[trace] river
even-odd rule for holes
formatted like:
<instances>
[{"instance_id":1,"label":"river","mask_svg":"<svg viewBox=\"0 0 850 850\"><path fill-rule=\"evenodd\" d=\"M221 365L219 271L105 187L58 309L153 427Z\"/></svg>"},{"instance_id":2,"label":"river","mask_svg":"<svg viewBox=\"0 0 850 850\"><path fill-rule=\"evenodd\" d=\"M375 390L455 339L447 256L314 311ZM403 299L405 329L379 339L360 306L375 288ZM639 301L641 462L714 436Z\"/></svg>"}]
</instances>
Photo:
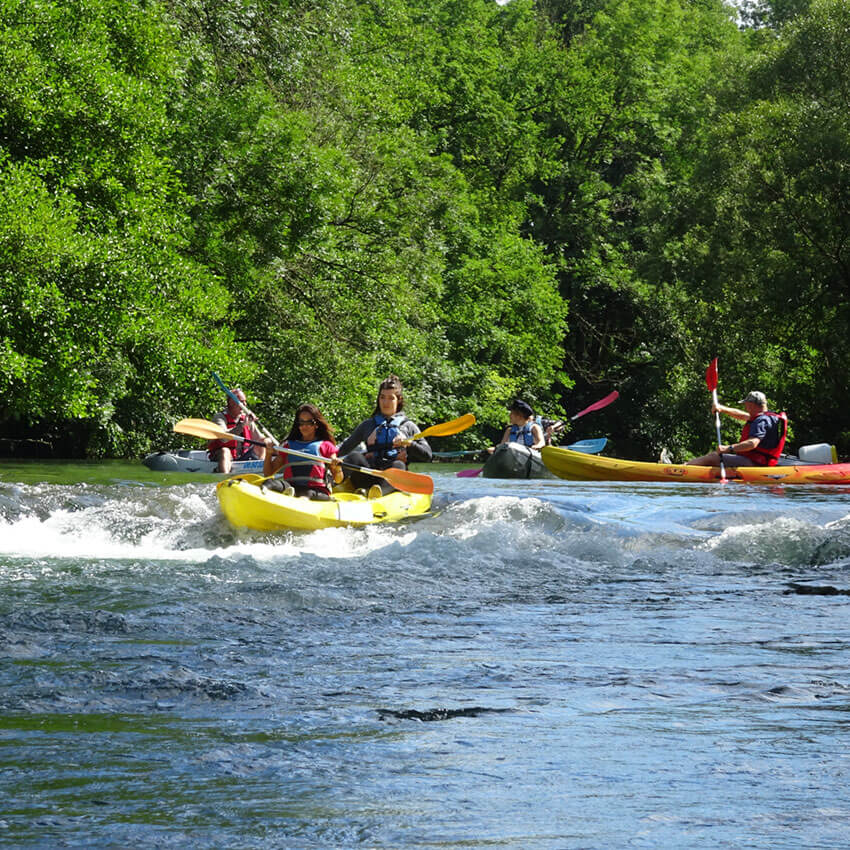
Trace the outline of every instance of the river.
<instances>
[{"instance_id":1,"label":"river","mask_svg":"<svg viewBox=\"0 0 850 850\"><path fill-rule=\"evenodd\" d=\"M436 495L433 514L397 526L276 535L236 532L219 515L211 477L171 477L128 464L4 464L0 475L0 845L19 847L731 848L846 847L850 826L850 573L850 490L843 488L513 481L456 478L447 465L435 465Z\"/></svg>"}]
</instances>

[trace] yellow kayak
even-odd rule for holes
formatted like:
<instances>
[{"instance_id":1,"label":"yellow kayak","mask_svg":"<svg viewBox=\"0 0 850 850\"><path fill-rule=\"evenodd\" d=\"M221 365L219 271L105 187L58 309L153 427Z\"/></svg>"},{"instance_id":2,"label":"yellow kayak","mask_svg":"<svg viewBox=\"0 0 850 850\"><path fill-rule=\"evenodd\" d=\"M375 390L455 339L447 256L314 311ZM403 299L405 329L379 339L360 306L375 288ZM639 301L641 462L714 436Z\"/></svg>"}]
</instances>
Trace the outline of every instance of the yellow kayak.
<instances>
[{"instance_id":1,"label":"yellow kayak","mask_svg":"<svg viewBox=\"0 0 850 850\"><path fill-rule=\"evenodd\" d=\"M290 496L264 488L261 476L251 474L224 480L217 485L216 492L223 513L233 526L261 531L276 531L288 529L315 530L329 527L358 526L394 521L426 513L431 508L431 494L411 494L395 491L376 499L368 499L353 492L335 491L329 501L316 501L301 497Z\"/></svg>"},{"instance_id":2,"label":"yellow kayak","mask_svg":"<svg viewBox=\"0 0 850 850\"><path fill-rule=\"evenodd\" d=\"M720 468L634 461L575 452L556 447L544 447L541 451L542 460L548 469L562 479L593 481L660 481L715 482L720 479ZM767 467L743 467L726 469L726 478L754 484L850 484L850 463L783 465Z\"/></svg>"}]
</instances>

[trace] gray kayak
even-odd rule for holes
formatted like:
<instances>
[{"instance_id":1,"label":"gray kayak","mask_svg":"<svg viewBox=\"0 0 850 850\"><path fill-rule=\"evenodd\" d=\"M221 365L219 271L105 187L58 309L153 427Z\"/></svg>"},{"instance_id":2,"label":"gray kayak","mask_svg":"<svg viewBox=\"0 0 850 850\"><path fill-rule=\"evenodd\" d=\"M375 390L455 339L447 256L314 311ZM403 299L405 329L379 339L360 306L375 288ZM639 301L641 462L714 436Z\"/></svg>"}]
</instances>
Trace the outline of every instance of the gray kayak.
<instances>
[{"instance_id":1,"label":"gray kayak","mask_svg":"<svg viewBox=\"0 0 850 850\"><path fill-rule=\"evenodd\" d=\"M481 475L486 478L551 479L556 477L544 465L539 452L519 443L500 443L485 463L482 470Z\"/></svg>"},{"instance_id":2,"label":"gray kayak","mask_svg":"<svg viewBox=\"0 0 850 850\"><path fill-rule=\"evenodd\" d=\"M482 468L478 470L465 470L456 474L461 477L473 477L479 474L489 478L517 478L521 479L534 478L551 479L555 477L543 464L540 453L521 444L514 442L499 444ZM607 438L592 438L579 441L566 446L569 450L591 454L599 454L607 445Z\"/></svg>"},{"instance_id":3,"label":"gray kayak","mask_svg":"<svg viewBox=\"0 0 850 850\"><path fill-rule=\"evenodd\" d=\"M217 473L217 463L209 459L207 450L180 450L175 453L162 451L152 453L143 458L142 463L152 471L163 472L204 473ZM233 462L230 475L252 472L262 474L264 461L253 459Z\"/></svg>"}]
</instances>

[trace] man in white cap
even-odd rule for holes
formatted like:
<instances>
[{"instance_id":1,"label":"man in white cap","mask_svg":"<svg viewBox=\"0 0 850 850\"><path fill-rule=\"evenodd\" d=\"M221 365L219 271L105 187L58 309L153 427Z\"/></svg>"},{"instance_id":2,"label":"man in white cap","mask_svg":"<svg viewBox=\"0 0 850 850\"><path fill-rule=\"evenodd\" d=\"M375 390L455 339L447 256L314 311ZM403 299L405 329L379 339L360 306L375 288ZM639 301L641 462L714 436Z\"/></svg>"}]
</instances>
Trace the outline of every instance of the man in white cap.
<instances>
[{"instance_id":1,"label":"man in white cap","mask_svg":"<svg viewBox=\"0 0 850 850\"><path fill-rule=\"evenodd\" d=\"M724 467L759 466L772 466L776 464L784 446L787 428L787 416L783 413L776 413L769 411L765 394L759 391L751 391L737 403L744 403L745 410L720 405L712 406L712 411L728 415L745 423L739 441L728 445L719 445L717 450L703 456L689 460L685 464L704 466L720 466L722 460Z\"/></svg>"}]
</instances>

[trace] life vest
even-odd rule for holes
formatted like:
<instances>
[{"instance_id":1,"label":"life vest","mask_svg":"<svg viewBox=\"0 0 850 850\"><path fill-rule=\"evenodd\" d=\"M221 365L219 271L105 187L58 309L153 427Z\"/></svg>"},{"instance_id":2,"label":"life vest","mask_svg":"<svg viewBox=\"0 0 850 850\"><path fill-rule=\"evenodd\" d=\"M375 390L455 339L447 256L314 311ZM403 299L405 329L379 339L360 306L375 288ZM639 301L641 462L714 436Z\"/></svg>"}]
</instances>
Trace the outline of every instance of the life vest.
<instances>
[{"instance_id":1,"label":"life vest","mask_svg":"<svg viewBox=\"0 0 850 850\"><path fill-rule=\"evenodd\" d=\"M776 465L785 443L787 431L787 416L785 412L779 413L766 411L758 415L766 415L778 421L778 433L779 437L776 447L770 448L764 448L760 445L753 450L738 453L751 459L759 466L771 466ZM751 420L745 423L742 430L740 440L743 441L749 438Z\"/></svg>"},{"instance_id":2,"label":"life vest","mask_svg":"<svg viewBox=\"0 0 850 850\"><path fill-rule=\"evenodd\" d=\"M215 454L222 448L226 448L230 449L234 460L239 460L249 455L253 456L252 448L249 443L241 443L235 439L229 440L214 440L208 443L208 452L210 459L215 459ZM253 439L253 433L250 425L246 421L242 423L242 432L241 436L248 440ZM229 432L237 423L237 420L226 410L225 415L226 428Z\"/></svg>"},{"instance_id":3,"label":"life vest","mask_svg":"<svg viewBox=\"0 0 850 850\"><path fill-rule=\"evenodd\" d=\"M510 426L509 438L508 442L522 443L527 447L533 446L535 441L532 429L534 422L530 421L521 427L514 424Z\"/></svg>"},{"instance_id":4,"label":"life vest","mask_svg":"<svg viewBox=\"0 0 850 850\"><path fill-rule=\"evenodd\" d=\"M315 463L295 457L290 461L287 456L284 469L283 476L286 481L294 486L319 490L326 493L330 493L329 470L328 465L321 463ZM289 439L282 444L282 448L287 448L313 455L320 456L320 447L324 441L318 440L307 442L293 439Z\"/></svg>"},{"instance_id":5,"label":"life vest","mask_svg":"<svg viewBox=\"0 0 850 850\"><path fill-rule=\"evenodd\" d=\"M372 453L377 462L392 462L399 456L399 448L393 446L394 440L401 435L401 426L407 419L403 413L398 413L389 418L379 414L373 416L376 424L374 444L367 444L367 452Z\"/></svg>"}]
</instances>

